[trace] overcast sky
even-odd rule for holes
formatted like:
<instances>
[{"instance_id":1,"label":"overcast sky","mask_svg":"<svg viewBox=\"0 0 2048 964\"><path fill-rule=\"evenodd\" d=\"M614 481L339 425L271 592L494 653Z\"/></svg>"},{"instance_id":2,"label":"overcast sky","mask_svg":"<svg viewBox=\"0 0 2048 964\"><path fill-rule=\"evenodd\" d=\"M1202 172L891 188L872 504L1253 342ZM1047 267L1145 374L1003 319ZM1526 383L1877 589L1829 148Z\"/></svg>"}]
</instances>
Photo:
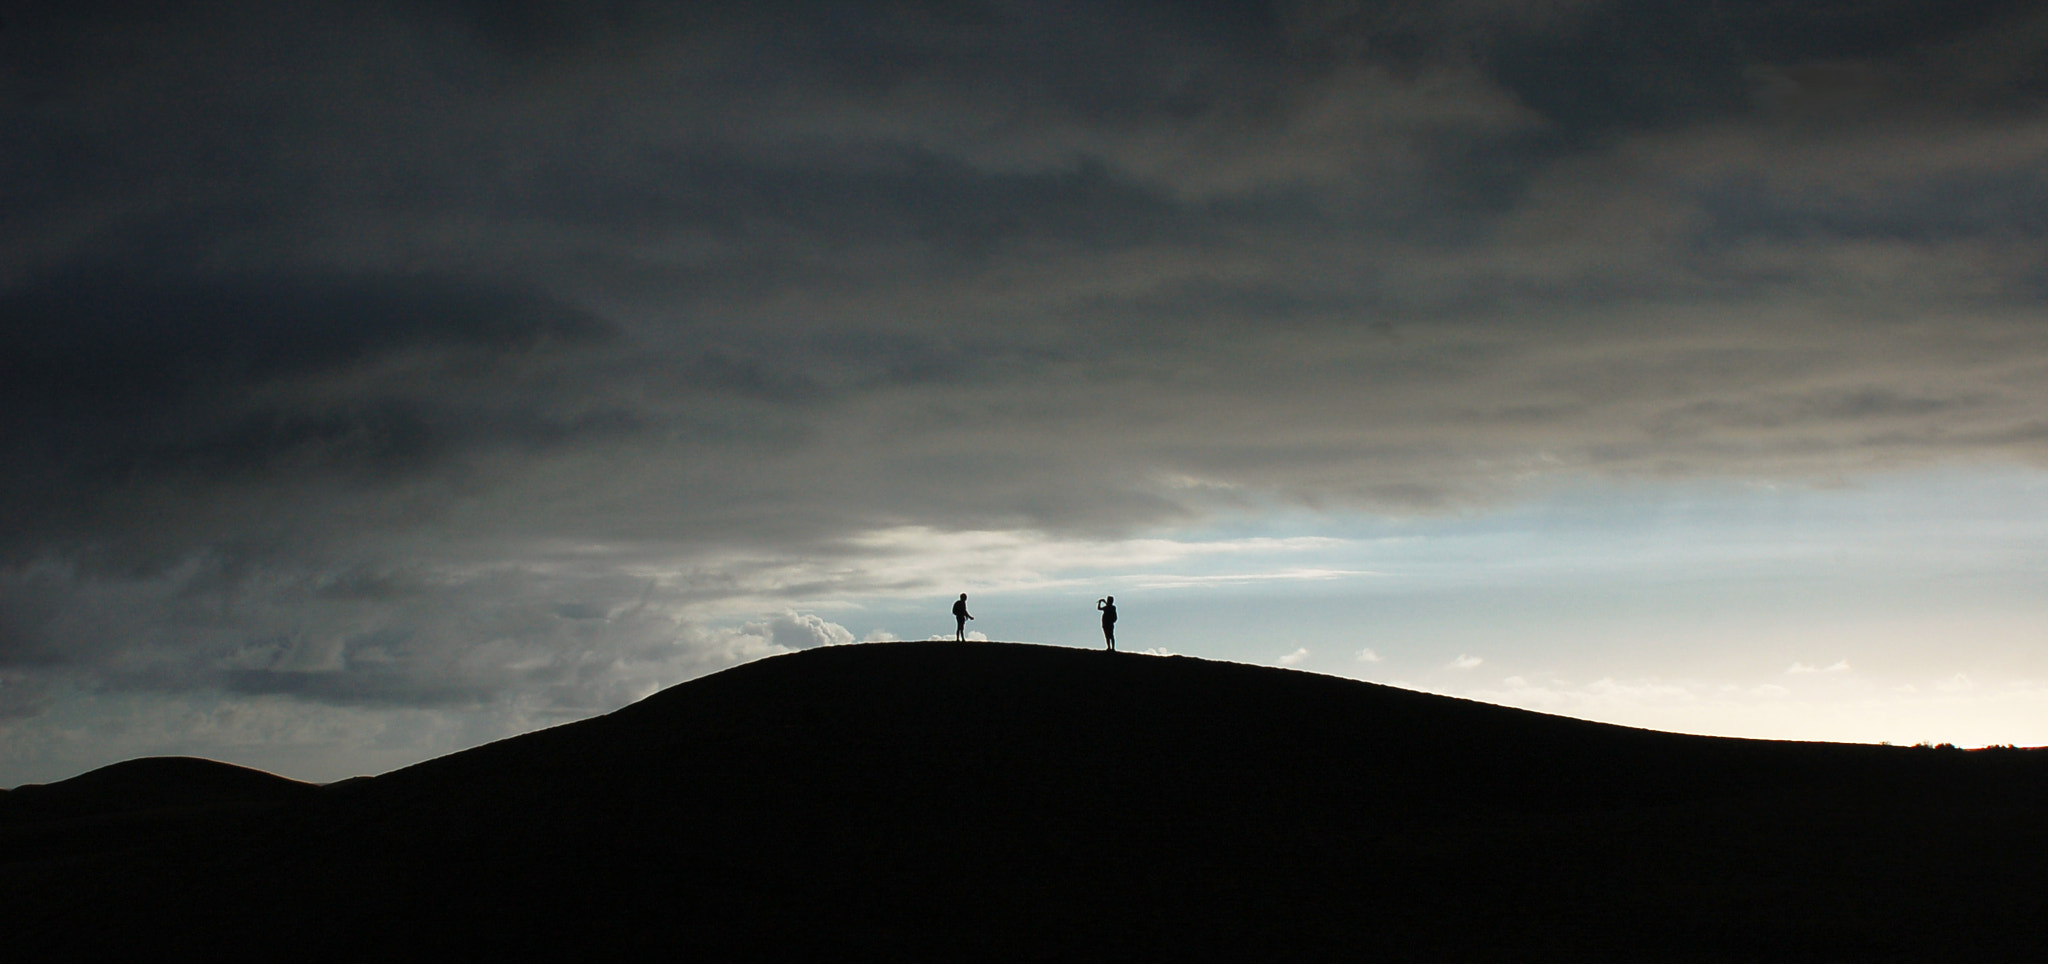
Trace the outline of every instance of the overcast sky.
<instances>
[{"instance_id":1,"label":"overcast sky","mask_svg":"<svg viewBox=\"0 0 2048 964\"><path fill-rule=\"evenodd\" d=\"M1125 648L1292 666L1639 726L1796 739L2048 744L2048 9L2022 0L1448 0L1442 3L638 3L627 0L120 4L0 2L0 786L55 779L138 754L190 752L320 781L381 770L619 705L736 662L815 645L950 633L949 601L965 590L987 637L1097 647L1094 600L1118 593Z\"/></svg>"}]
</instances>

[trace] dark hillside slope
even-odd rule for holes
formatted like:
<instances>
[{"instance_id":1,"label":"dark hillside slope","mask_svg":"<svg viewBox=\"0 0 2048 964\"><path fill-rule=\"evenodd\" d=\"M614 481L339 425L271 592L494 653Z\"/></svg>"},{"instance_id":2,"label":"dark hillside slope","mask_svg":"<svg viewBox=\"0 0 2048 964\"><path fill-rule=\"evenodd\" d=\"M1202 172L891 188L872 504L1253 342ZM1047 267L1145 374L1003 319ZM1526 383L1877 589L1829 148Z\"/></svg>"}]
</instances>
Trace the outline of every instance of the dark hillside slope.
<instances>
[{"instance_id":1,"label":"dark hillside slope","mask_svg":"<svg viewBox=\"0 0 2048 964\"><path fill-rule=\"evenodd\" d=\"M139 862L134 877L176 885L35 895L20 932L46 947L128 943L335 958L640 951L706 959L873 956L1160 956L1743 960L2032 959L2048 945L2042 902L2048 894L2048 760L2033 752L1981 753L1688 737L1602 725L1297 672L1192 660L1001 644L904 643L819 649L754 663L673 688L621 711L336 787L242 825L236 842ZM130 908L86 932L67 901Z\"/></svg>"}]
</instances>

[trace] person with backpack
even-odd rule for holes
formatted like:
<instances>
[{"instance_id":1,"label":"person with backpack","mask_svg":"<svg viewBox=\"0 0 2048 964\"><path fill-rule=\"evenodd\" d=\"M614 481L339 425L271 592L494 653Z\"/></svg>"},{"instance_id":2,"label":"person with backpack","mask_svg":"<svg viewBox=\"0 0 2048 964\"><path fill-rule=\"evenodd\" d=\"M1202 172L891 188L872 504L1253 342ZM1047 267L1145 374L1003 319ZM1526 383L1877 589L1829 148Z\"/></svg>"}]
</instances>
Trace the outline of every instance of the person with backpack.
<instances>
[{"instance_id":1,"label":"person with backpack","mask_svg":"<svg viewBox=\"0 0 2048 964\"><path fill-rule=\"evenodd\" d=\"M952 612L956 619L956 641L965 641L965 632L964 628L965 622L975 618L967 610L967 593L962 593L952 607Z\"/></svg>"}]
</instances>

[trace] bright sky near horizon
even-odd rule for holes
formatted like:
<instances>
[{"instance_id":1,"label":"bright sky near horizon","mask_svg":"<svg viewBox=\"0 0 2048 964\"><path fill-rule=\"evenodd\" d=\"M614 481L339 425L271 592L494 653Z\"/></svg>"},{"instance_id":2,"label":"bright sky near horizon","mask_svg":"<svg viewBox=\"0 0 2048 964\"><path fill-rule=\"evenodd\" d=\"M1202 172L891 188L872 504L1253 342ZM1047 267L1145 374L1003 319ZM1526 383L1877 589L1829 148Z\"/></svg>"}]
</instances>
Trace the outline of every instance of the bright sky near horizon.
<instances>
[{"instance_id":1,"label":"bright sky near horizon","mask_svg":"<svg viewBox=\"0 0 2048 964\"><path fill-rule=\"evenodd\" d=\"M136 755L185 752L320 781L382 770L618 706L685 679L804 646L950 634L949 601L964 590L989 638L1099 647L1093 601L1118 596L1122 648L1282 665L1617 723L1701 733L1875 742L2048 743L2048 12L2029 2L1278 2L870 4L469 2L139 4L0 2L0 558L0 786L57 779Z\"/></svg>"},{"instance_id":2,"label":"bright sky near horizon","mask_svg":"<svg viewBox=\"0 0 2048 964\"><path fill-rule=\"evenodd\" d=\"M1121 648L1286 666L1601 721L1676 731L1778 739L2048 745L2048 544L2048 476L2027 468L1990 468L1870 477L1850 486L1811 488L1736 482L1647 485L1581 484L1497 512L1401 519L1327 515L1263 516L1238 534L1221 527L1134 547L966 539L950 550L941 534L917 533L934 573L987 567L988 582L972 586L978 626L994 637L1099 647L1090 592L1119 597ZM946 621L922 598L817 606L855 636L920 638Z\"/></svg>"}]
</instances>

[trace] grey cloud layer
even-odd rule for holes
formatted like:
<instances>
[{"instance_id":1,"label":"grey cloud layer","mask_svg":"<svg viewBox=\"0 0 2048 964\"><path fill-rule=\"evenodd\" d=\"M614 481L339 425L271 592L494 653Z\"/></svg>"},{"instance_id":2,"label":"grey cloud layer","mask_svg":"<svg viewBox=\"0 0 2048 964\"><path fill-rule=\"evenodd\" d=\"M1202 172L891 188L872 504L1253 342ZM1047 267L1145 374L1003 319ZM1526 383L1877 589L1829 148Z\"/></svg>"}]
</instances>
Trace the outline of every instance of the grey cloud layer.
<instances>
[{"instance_id":1,"label":"grey cloud layer","mask_svg":"<svg viewBox=\"0 0 2048 964\"><path fill-rule=\"evenodd\" d=\"M2020 3L1730 3L985 5L521 4L10 6L4 11L0 255L0 551L0 712L33 712L35 681L73 673L114 687L213 688L334 702L440 704L526 692L568 707L596 707L736 654L837 639L828 625L708 629L743 602L769 613L820 588L792 574L821 558L843 563L833 594L921 590L866 576L849 535L898 524L1112 534L1196 516L1230 493L1402 511L1499 500L1548 475L1740 473L1812 480L1949 458L2042 458L2048 429L2048 329L2041 328L2048 116L2041 108L2048 19Z\"/></svg>"}]
</instances>

